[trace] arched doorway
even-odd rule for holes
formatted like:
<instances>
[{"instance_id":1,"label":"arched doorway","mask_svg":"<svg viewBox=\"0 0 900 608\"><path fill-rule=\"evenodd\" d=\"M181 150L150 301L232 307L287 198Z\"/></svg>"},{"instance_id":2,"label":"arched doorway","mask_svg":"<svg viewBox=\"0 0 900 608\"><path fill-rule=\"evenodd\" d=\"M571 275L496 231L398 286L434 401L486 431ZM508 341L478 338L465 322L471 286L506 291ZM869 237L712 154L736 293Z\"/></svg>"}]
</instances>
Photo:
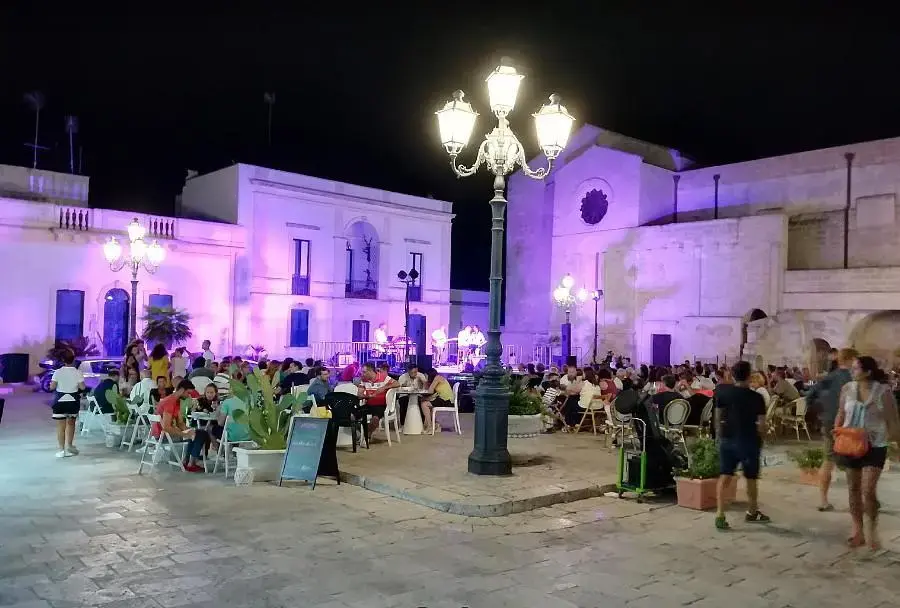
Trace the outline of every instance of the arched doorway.
<instances>
[{"instance_id":1,"label":"arched doorway","mask_svg":"<svg viewBox=\"0 0 900 608\"><path fill-rule=\"evenodd\" d=\"M112 288L105 294L104 303L103 340L106 355L110 357L123 356L128 337L130 299L128 294L125 290L118 288Z\"/></svg>"},{"instance_id":2,"label":"arched doorway","mask_svg":"<svg viewBox=\"0 0 900 608\"><path fill-rule=\"evenodd\" d=\"M819 374L830 370L831 364L831 352L832 348L829 342L820 338L812 339L810 363L811 372L814 378Z\"/></svg>"},{"instance_id":3,"label":"arched doorway","mask_svg":"<svg viewBox=\"0 0 900 608\"><path fill-rule=\"evenodd\" d=\"M858 323L851 333L850 340L851 346L857 350L861 355L868 355L874 358L886 369L893 369L900 361L897 350L900 345L900 311L891 310L872 313Z\"/></svg>"},{"instance_id":4,"label":"arched doorway","mask_svg":"<svg viewBox=\"0 0 900 608\"><path fill-rule=\"evenodd\" d=\"M748 341L748 327L749 323L762 319L767 318L766 313L760 309L754 308L749 311L742 317L741 332L740 358L743 359L744 351L746 345Z\"/></svg>"}]
</instances>

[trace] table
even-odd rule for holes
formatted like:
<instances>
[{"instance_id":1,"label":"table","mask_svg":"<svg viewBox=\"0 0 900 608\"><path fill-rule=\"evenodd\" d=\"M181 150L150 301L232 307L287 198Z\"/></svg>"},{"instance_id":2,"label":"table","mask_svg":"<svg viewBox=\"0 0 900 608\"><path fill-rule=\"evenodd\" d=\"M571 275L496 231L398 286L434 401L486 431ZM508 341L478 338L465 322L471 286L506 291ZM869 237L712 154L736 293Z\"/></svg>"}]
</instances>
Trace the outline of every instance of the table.
<instances>
[{"instance_id":1,"label":"table","mask_svg":"<svg viewBox=\"0 0 900 608\"><path fill-rule=\"evenodd\" d=\"M397 394L398 398L401 396L408 396L409 398L403 429L403 434L408 435L421 435L423 431L422 417L419 402L419 397L423 395L427 395L431 393L423 389L399 388Z\"/></svg>"}]
</instances>

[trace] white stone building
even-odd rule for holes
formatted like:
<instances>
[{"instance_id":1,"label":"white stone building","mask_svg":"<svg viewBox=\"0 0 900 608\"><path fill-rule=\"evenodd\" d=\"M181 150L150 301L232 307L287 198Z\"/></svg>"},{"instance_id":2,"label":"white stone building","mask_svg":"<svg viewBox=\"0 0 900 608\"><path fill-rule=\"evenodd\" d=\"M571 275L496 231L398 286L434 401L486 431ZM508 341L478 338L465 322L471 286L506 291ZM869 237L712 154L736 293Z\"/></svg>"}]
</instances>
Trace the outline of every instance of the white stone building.
<instances>
[{"instance_id":1,"label":"white stone building","mask_svg":"<svg viewBox=\"0 0 900 608\"><path fill-rule=\"evenodd\" d=\"M897 195L900 188L900 137L696 170L679 152L585 125L574 137L547 182L537 182L516 174L509 183L505 343L525 351L558 335L563 313L553 308L551 292L567 272L588 289L603 288L597 331L600 354L610 349L647 363L694 359L732 362L742 356L758 363L818 365L829 348L853 345L891 365L900 342L900 256L900 232L897 228ZM594 338L593 302L573 313L573 344L589 360Z\"/></svg>"},{"instance_id":2,"label":"white stone building","mask_svg":"<svg viewBox=\"0 0 900 608\"><path fill-rule=\"evenodd\" d=\"M448 322L451 203L392 193L246 165L235 165L210 174L188 178L181 198L182 218L159 217L112 210L87 208L88 178L0 165L0 281L4 286L0 332L0 353L29 353L32 370L59 333L85 335L111 354L122 340L122 313L130 297L130 275L126 269L113 274L104 258L101 245L113 234L126 242L125 227L135 217L166 250L166 259L155 274L139 273L139 312L148 304L171 304L191 314L196 351L202 339L210 339L217 354L242 353L248 345L263 345L272 357L325 357L350 348L354 330L361 331L369 320L368 331L356 340L370 340L376 326L385 322L389 334L403 336L405 286L397 277L398 271L415 267L421 276L411 290L410 314L418 315L425 335Z\"/></svg>"}]
</instances>

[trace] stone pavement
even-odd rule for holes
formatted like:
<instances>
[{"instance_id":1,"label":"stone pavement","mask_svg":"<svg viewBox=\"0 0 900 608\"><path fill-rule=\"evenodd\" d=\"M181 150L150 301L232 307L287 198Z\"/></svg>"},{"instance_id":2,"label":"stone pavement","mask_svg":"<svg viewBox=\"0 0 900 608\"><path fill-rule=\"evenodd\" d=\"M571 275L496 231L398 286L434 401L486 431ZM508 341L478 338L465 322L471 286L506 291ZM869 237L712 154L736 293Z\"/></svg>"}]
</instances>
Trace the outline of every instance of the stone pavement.
<instances>
[{"instance_id":1,"label":"stone pavement","mask_svg":"<svg viewBox=\"0 0 900 608\"><path fill-rule=\"evenodd\" d=\"M762 483L763 503L777 523L766 527L744 524L736 505L731 533L715 532L711 515L684 510L665 502L648 504L598 497L501 517L475 518L445 513L325 479L313 490L262 485L239 488L211 476L170 473L137 477L135 458L106 449L97 439L82 445L82 456L60 460L54 459L53 432L45 406L17 398L9 403L0 431L0 607L61 608L88 606L156 608L187 605L208 608L315 606L324 608L461 607L539 606L543 608L796 607L896 606L900 585L900 473L887 473L880 495L887 508L881 523L887 552L846 551L842 542L847 530L846 497L835 491L836 514L816 513L814 488L775 480Z\"/></svg>"},{"instance_id":2,"label":"stone pavement","mask_svg":"<svg viewBox=\"0 0 900 608\"><path fill-rule=\"evenodd\" d=\"M604 436L583 432L577 435L557 433L526 439L510 439L508 447L515 466L512 477L486 478L467 473L467 460L472 448L473 414L461 414L462 436L447 429L435 435L402 436L402 443L389 446L380 431L368 451L364 447L356 454L340 451L339 458L343 480L377 492L450 513L480 517L493 517L599 496L615 487L616 452L606 448Z\"/></svg>"}]
</instances>

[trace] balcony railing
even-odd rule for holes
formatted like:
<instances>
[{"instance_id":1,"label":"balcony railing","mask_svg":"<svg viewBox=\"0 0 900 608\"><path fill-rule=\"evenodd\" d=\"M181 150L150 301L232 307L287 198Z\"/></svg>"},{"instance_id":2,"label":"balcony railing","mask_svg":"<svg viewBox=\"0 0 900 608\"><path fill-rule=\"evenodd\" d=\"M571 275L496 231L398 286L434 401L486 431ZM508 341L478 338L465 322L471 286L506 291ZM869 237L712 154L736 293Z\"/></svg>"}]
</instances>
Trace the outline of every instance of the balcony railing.
<instances>
[{"instance_id":1,"label":"balcony railing","mask_svg":"<svg viewBox=\"0 0 900 608\"><path fill-rule=\"evenodd\" d=\"M305 277L300 275L292 275L292 295L308 296L310 293L310 282L309 277Z\"/></svg>"},{"instance_id":2,"label":"balcony railing","mask_svg":"<svg viewBox=\"0 0 900 608\"><path fill-rule=\"evenodd\" d=\"M91 226L90 220L89 209L74 207L59 207L59 223L58 227L61 229L79 231L85 231L89 230Z\"/></svg>"},{"instance_id":3,"label":"balcony railing","mask_svg":"<svg viewBox=\"0 0 900 608\"><path fill-rule=\"evenodd\" d=\"M377 282L369 280L347 280L345 287L345 297L359 299L377 299L378 295L377 290Z\"/></svg>"}]
</instances>

